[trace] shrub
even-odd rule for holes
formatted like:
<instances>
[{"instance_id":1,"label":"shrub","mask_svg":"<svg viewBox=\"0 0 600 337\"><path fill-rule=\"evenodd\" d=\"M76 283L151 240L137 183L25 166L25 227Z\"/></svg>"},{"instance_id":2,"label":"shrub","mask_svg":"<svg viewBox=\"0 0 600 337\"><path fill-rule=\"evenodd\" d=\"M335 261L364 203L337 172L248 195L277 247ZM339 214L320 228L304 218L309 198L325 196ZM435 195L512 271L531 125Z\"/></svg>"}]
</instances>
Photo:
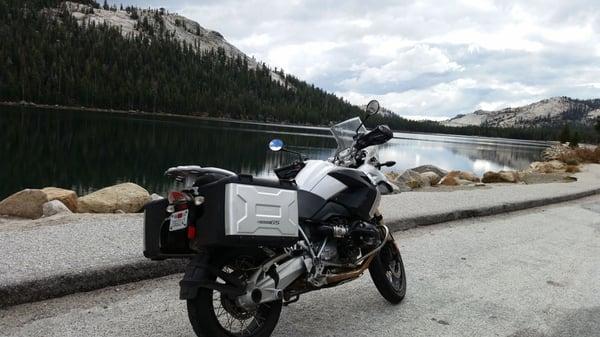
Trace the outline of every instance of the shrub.
<instances>
[{"instance_id":1,"label":"shrub","mask_svg":"<svg viewBox=\"0 0 600 337\"><path fill-rule=\"evenodd\" d=\"M563 161L568 165L572 166L573 165L579 165L579 160L578 160L574 158L568 158Z\"/></svg>"},{"instance_id":2,"label":"shrub","mask_svg":"<svg viewBox=\"0 0 600 337\"><path fill-rule=\"evenodd\" d=\"M600 145L595 148L589 147L580 147L571 149L560 154L558 160L562 161L568 165L576 165L580 163L600 163Z\"/></svg>"},{"instance_id":3,"label":"shrub","mask_svg":"<svg viewBox=\"0 0 600 337\"><path fill-rule=\"evenodd\" d=\"M580 172L580 170L579 166L575 165L568 165L565 170L565 172L570 173L575 173Z\"/></svg>"}]
</instances>

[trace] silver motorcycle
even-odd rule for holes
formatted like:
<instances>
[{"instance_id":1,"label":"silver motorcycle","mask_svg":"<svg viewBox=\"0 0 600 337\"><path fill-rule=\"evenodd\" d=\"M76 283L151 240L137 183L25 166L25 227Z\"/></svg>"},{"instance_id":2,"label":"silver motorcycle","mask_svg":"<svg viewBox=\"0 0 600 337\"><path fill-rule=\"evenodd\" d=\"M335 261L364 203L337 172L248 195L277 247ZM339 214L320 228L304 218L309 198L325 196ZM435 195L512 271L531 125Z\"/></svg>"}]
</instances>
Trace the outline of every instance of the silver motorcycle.
<instances>
[{"instance_id":1,"label":"silver motorcycle","mask_svg":"<svg viewBox=\"0 0 600 337\"><path fill-rule=\"evenodd\" d=\"M339 146L330 160L305 160L302 155L287 148L280 139L271 140L270 150L296 153L299 159L288 165L275 170L278 179L268 179L233 173L224 169L195 166L181 166L168 169L165 174L184 184L183 190L169 193L168 199L154 201L145 206L145 238L144 255L150 259L185 258L191 259L180 283L180 298L187 301L188 317L197 336L270 336L277 323L282 307L298 301L301 295L311 291L332 287L357 279L368 269L375 286L384 298L394 304L401 303L406 291L406 280L400 251L378 211L381 194L393 192L393 186L379 170L384 166L392 166L393 162L379 163L376 147L393 138L391 130L383 125L367 131L360 118L353 118L330 128ZM377 113L380 107L376 100L367 105L367 118Z\"/></svg>"}]
</instances>

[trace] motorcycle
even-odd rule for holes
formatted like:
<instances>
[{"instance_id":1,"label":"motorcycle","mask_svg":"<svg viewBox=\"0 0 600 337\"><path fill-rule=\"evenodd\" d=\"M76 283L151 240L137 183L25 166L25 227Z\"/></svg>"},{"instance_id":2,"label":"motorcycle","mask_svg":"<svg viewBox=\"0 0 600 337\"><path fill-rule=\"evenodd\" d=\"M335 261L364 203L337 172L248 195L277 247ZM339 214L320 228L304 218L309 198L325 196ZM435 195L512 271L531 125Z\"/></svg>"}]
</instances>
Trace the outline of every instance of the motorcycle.
<instances>
[{"instance_id":1,"label":"motorcycle","mask_svg":"<svg viewBox=\"0 0 600 337\"><path fill-rule=\"evenodd\" d=\"M195 166L180 166L167 169L166 175L184 184L183 190L170 192L168 198L151 202L145 206L144 237L144 255L151 259L190 258L180 285L180 299L187 301L188 317L197 336L270 336L278 321L282 307L298 301L301 295L316 290L333 287L357 279L368 269L375 286L387 301L396 305L403 300L406 290L406 280L401 254L378 209L381 195L395 190L380 171L383 166L394 166L394 162L380 163L375 148L393 138L392 130L383 125L367 131L362 120L356 117L333 126L331 130L338 145L335 155L327 160L308 160L299 153L287 148L279 138L269 142L269 150L295 153L299 158L289 165L275 169L276 179L268 179L233 173L225 169ZM366 108L366 119L379 112L379 103L371 100Z\"/></svg>"}]
</instances>

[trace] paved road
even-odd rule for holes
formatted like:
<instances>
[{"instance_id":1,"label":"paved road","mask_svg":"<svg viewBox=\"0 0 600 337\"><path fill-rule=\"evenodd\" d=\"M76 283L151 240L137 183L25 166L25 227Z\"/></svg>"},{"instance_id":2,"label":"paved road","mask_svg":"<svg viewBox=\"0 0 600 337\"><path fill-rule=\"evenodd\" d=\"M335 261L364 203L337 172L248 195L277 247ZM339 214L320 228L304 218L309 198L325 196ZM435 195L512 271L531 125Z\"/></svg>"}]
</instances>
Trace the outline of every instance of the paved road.
<instances>
[{"instance_id":1,"label":"paved road","mask_svg":"<svg viewBox=\"0 0 600 337\"><path fill-rule=\"evenodd\" d=\"M274 336L504 336L519 337L600 336L600 197L596 196L576 201L498 216L465 220L414 229L395 234L400 241L408 276L408 290L406 299L401 305L391 306L381 298L367 276L341 287L305 295L300 302L285 308ZM0 336L194 336L185 313L185 304L177 299L177 275L40 302L0 310Z\"/></svg>"}]
</instances>

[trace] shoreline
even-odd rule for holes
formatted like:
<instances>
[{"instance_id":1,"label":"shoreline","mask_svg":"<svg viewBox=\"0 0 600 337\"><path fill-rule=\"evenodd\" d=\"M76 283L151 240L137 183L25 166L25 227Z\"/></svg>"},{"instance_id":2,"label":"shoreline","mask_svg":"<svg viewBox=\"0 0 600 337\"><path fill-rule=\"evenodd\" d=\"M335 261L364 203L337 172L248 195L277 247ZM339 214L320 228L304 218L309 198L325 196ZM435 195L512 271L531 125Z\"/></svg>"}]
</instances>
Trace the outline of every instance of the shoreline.
<instances>
[{"instance_id":1,"label":"shoreline","mask_svg":"<svg viewBox=\"0 0 600 337\"><path fill-rule=\"evenodd\" d=\"M41 104L29 102L0 101L0 106L17 107L34 108L49 109L61 111L76 111L109 113L118 115L129 116L156 117L160 119L165 117L185 119L224 122L252 125L275 126L304 129L325 130L329 131L329 127L324 125L299 124L290 124L283 122L268 122L252 120L237 119L221 117L217 117L201 116L206 113L195 112L189 115L158 112L150 112L138 110L107 109L103 108L95 108L80 106L51 105L47 104Z\"/></svg>"},{"instance_id":2,"label":"shoreline","mask_svg":"<svg viewBox=\"0 0 600 337\"><path fill-rule=\"evenodd\" d=\"M308 129L318 131L329 131L331 125L320 125L304 124L300 123L292 124L284 122L267 122L263 121L203 116L207 113L195 112L189 115L177 114L161 112L152 112L137 110L107 109L103 108L95 108L80 106L52 105L48 104L41 104L30 102L0 101L0 106L34 108L49 109L61 111L103 112L117 115L139 117L148 117L160 119L168 118L172 118L188 120L196 120L264 126L271 126L300 129ZM458 134L459 133L435 133L415 132L403 130L393 130L394 133L445 137L467 137L475 139L483 139L494 140L500 143L508 141L527 143L531 146L548 147L558 142L554 141L537 140L482 136ZM404 137L394 136L394 139L405 139ZM511 142L509 145L518 145ZM439 142L436 139L430 141Z\"/></svg>"}]
</instances>

